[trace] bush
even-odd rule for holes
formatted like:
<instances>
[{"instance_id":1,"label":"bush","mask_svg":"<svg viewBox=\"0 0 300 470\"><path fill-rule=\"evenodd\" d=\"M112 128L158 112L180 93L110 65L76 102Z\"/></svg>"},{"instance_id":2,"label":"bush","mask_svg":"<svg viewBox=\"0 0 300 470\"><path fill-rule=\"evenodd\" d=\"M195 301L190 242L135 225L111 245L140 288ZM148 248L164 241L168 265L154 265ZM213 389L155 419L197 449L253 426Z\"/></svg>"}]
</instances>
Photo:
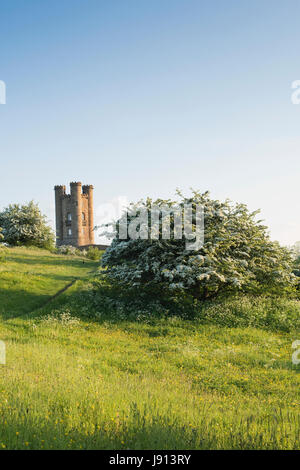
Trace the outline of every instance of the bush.
<instances>
[{"instance_id":1,"label":"bush","mask_svg":"<svg viewBox=\"0 0 300 470\"><path fill-rule=\"evenodd\" d=\"M100 260L101 255L101 251L95 247L89 247L86 253L86 257L91 260Z\"/></svg>"},{"instance_id":2,"label":"bush","mask_svg":"<svg viewBox=\"0 0 300 470\"><path fill-rule=\"evenodd\" d=\"M202 321L217 324L221 326L232 327L254 327L276 331L280 330L285 332L300 331L300 302L294 299L259 296L239 296L233 298L220 301L210 301L205 303L200 313Z\"/></svg>"},{"instance_id":3,"label":"bush","mask_svg":"<svg viewBox=\"0 0 300 470\"><path fill-rule=\"evenodd\" d=\"M298 279L297 285L298 293L300 290L300 256L299 256L295 259L294 264L294 268L293 273L294 271L295 276L297 276L297 281Z\"/></svg>"},{"instance_id":4,"label":"bush","mask_svg":"<svg viewBox=\"0 0 300 470\"><path fill-rule=\"evenodd\" d=\"M57 248L57 253L60 254L69 255L73 256L78 255L79 252L80 254L80 251L75 247L71 245L62 245Z\"/></svg>"},{"instance_id":5,"label":"bush","mask_svg":"<svg viewBox=\"0 0 300 470\"><path fill-rule=\"evenodd\" d=\"M0 225L3 229L4 241L11 245L30 245L42 248L50 249L54 247L54 234L50 227L46 223L46 217L42 215L37 205L32 201L26 205L14 204L10 205L0 213Z\"/></svg>"},{"instance_id":6,"label":"bush","mask_svg":"<svg viewBox=\"0 0 300 470\"><path fill-rule=\"evenodd\" d=\"M2 229L0 226L0 262L4 262L5 260L5 253L4 244L2 242L4 239L4 237L2 233Z\"/></svg>"},{"instance_id":7,"label":"bush","mask_svg":"<svg viewBox=\"0 0 300 470\"><path fill-rule=\"evenodd\" d=\"M96 248L94 247L89 247L88 251L87 249L81 250L71 245L60 245L56 250L57 253L60 254L75 256L79 256L87 258L91 260L99 260L102 254L103 253Z\"/></svg>"},{"instance_id":8,"label":"bush","mask_svg":"<svg viewBox=\"0 0 300 470\"><path fill-rule=\"evenodd\" d=\"M143 210L150 211L153 204L159 207L179 207L183 209L185 204L193 204L193 224L196 223L196 205L204 207L204 246L196 251L186 250L185 237L179 240L175 238L171 230L171 240L162 239L161 226L158 240L149 239L121 239L116 235L111 245L103 255L102 266L106 269L104 275L114 282L127 287L145 288L153 288L156 294L166 290L170 292L186 292L198 299L209 299L221 294L227 294L239 291L253 293L268 293L281 294L292 290L295 285L295 276L292 272L293 259L289 250L270 240L266 227L256 220L257 212L249 212L245 204L233 204L229 201L222 202L211 199L208 192L202 194L193 190L193 198L185 198L178 192L181 201L158 200L153 203L151 199L131 205L131 211L127 217L127 228L131 222L133 213L138 215ZM171 215L171 225L175 219ZM147 228L149 233L151 224Z\"/></svg>"},{"instance_id":9,"label":"bush","mask_svg":"<svg viewBox=\"0 0 300 470\"><path fill-rule=\"evenodd\" d=\"M225 299L221 298L203 301L191 298L185 295L160 297L154 296L142 290L138 292L133 289L124 289L115 284L111 285L103 280L94 279L88 283L84 283L81 289L70 298L66 306L73 315L80 317L85 317L103 322L117 323L131 321L135 321L150 324L154 324L158 321L182 319L201 324L213 324L229 328L242 327L251 327L274 331L295 332L300 332L300 302L295 299L281 298L261 295L259 296L240 294Z\"/></svg>"}]
</instances>

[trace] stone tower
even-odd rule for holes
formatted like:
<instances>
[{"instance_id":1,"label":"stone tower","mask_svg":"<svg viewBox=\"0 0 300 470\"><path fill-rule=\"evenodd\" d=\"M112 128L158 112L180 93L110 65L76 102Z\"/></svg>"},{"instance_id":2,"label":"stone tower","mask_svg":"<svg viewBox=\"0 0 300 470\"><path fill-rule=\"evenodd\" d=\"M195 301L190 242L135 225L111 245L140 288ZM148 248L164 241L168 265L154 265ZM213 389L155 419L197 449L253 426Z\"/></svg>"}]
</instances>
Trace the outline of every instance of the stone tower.
<instances>
[{"instance_id":1,"label":"stone tower","mask_svg":"<svg viewBox=\"0 0 300 470\"><path fill-rule=\"evenodd\" d=\"M83 185L79 182L72 182L70 185L70 194L66 194L66 186L55 186L56 228L56 234L57 246L64 245L72 245L78 247L92 245L94 244L94 239L93 200L93 185Z\"/></svg>"}]
</instances>

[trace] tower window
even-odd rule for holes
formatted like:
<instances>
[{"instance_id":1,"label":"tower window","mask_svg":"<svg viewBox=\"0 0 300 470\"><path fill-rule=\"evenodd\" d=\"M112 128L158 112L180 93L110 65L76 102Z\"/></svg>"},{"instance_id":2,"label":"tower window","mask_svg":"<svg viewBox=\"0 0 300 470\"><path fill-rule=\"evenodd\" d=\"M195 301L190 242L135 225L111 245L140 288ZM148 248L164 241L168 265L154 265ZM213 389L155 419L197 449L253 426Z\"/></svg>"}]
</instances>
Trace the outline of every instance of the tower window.
<instances>
[{"instance_id":1,"label":"tower window","mask_svg":"<svg viewBox=\"0 0 300 470\"><path fill-rule=\"evenodd\" d=\"M86 213L82 212L82 221L85 221L85 214Z\"/></svg>"},{"instance_id":2,"label":"tower window","mask_svg":"<svg viewBox=\"0 0 300 470\"><path fill-rule=\"evenodd\" d=\"M67 215L67 221L71 221L72 220L72 216L70 212L68 212Z\"/></svg>"},{"instance_id":3,"label":"tower window","mask_svg":"<svg viewBox=\"0 0 300 470\"><path fill-rule=\"evenodd\" d=\"M68 228L67 233L69 237L72 236L72 229L70 228Z\"/></svg>"}]
</instances>

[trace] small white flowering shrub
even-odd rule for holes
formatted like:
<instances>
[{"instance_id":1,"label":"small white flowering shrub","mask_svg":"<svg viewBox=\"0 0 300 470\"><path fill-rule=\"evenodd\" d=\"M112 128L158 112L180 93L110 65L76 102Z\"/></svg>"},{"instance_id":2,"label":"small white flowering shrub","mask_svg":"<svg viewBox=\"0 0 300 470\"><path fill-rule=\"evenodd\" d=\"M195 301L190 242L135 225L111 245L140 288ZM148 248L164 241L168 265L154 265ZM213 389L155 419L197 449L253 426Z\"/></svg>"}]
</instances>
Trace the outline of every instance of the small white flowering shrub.
<instances>
[{"instance_id":1,"label":"small white flowering shrub","mask_svg":"<svg viewBox=\"0 0 300 470\"><path fill-rule=\"evenodd\" d=\"M68 327L72 326L76 326L80 324L80 320L79 318L72 315L71 311L67 308L66 308L62 310L54 310L49 314L47 316L40 319L41 322L47 324L51 325L60 324Z\"/></svg>"},{"instance_id":2,"label":"small white flowering shrub","mask_svg":"<svg viewBox=\"0 0 300 470\"><path fill-rule=\"evenodd\" d=\"M74 246L70 245L62 245L57 248L57 251L59 254L70 255L74 256L78 254L78 250Z\"/></svg>"},{"instance_id":3,"label":"small white flowering shrub","mask_svg":"<svg viewBox=\"0 0 300 470\"><path fill-rule=\"evenodd\" d=\"M177 292L188 292L193 298L204 299L212 298L222 293L241 291L256 293L261 292L281 293L285 290L293 289L295 284L295 276L292 272L292 259L290 251L271 240L264 225L255 219L258 212L250 212L244 204L234 204L227 200L223 202L211 199L209 193L200 193L193 190L193 197L187 198L177 191L180 201L151 200L141 201L132 207L138 211L146 208L150 211L151 205L169 207L187 204L201 205L204 209L204 246L197 251L186 250L185 238L175 240L171 230L171 240L163 240L160 235L159 240L143 239L119 239L118 234L114 238L111 245L105 252L102 258L102 267L106 269L103 275L120 285L138 288L154 288L157 295L162 291ZM131 216L127 219L129 225Z\"/></svg>"},{"instance_id":4,"label":"small white flowering shrub","mask_svg":"<svg viewBox=\"0 0 300 470\"><path fill-rule=\"evenodd\" d=\"M62 245L58 247L57 246L56 253L65 255L78 256L86 258L91 259L99 260L100 258L101 253L98 249L89 247L89 251L85 249L81 250L71 245Z\"/></svg>"}]
</instances>

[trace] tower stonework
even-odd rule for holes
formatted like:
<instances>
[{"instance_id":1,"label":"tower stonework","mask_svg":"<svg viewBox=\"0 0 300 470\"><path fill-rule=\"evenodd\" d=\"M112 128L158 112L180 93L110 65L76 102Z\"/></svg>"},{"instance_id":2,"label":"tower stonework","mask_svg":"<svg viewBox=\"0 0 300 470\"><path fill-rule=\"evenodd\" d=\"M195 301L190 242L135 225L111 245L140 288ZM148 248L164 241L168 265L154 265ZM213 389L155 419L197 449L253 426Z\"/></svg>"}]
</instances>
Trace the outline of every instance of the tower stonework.
<instances>
[{"instance_id":1,"label":"tower stonework","mask_svg":"<svg viewBox=\"0 0 300 470\"><path fill-rule=\"evenodd\" d=\"M55 194L56 220L56 242L57 246L66 245L70 245L78 247L94 245L94 235L93 204L93 185L83 185L79 182L72 182L70 185L70 194L66 194L66 186L54 186Z\"/></svg>"}]
</instances>

